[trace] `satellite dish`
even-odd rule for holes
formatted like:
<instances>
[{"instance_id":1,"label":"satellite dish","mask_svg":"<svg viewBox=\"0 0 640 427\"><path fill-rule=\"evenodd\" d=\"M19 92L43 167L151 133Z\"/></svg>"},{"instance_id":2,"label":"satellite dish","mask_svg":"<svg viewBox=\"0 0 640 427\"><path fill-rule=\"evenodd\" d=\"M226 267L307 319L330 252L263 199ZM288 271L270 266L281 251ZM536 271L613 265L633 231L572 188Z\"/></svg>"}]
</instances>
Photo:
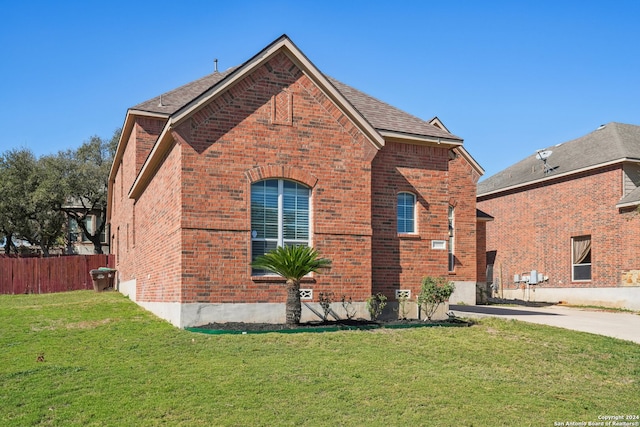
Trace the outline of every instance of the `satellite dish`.
<instances>
[{"instance_id":1,"label":"satellite dish","mask_svg":"<svg viewBox=\"0 0 640 427\"><path fill-rule=\"evenodd\" d=\"M552 151L550 150L543 150L545 151L539 150L537 153L536 158L540 160L545 161L552 153Z\"/></svg>"}]
</instances>

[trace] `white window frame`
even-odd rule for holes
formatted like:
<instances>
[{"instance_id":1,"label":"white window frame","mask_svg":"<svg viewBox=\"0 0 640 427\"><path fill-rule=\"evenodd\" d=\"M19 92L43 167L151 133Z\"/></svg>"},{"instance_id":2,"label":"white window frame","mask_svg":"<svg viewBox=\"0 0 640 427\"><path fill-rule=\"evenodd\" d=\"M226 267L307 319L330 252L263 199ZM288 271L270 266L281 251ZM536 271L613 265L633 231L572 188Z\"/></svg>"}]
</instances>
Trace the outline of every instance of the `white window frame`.
<instances>
[{"instance_id":1,"label":"white window frame","mask_svg":"<svg viewBox=\"0 0 640 427\"><path fill-rule=\"evenodd\" d=\"M418 233L417 220L417 198L415 194L411 192L403 191L397 193L396 202L396 229L398 234L403 235L413 235ZM399 231L401 219L400 214L400 206L399 199L400 195L407 195L411 196L412 200L413 215L412 222L413 227L412 231ZM403 217L401 221L405 221L405 226L407 220Z\"/></svg>"}]
</instances>

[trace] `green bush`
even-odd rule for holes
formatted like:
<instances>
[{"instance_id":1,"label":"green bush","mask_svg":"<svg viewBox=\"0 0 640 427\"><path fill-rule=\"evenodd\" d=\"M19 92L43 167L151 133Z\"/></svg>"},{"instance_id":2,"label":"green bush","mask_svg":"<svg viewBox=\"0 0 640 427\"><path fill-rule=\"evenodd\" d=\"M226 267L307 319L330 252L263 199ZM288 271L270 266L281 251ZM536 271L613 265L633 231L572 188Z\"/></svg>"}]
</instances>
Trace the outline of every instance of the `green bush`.
<instances>
[{"instance_id":1,"label":"green bush","mask_svg":"<svg viewBox=\"0 0 640 427\"><path fill-rule=\"evenodd\" d=\"M455 288L454 284L443 277L434 277L428 276L422 279L421 291L417 299L418 305L423 308L428 319L431 320L431 318L441 304L445 302L449 299Z\"/></svg>"},{"instance_id":2,"label":"green bush","mask_svg":"<svg viewBox=\"0 0 640 427\"><path fill-rule=\"evenodd\" d=\"M377 295L372 295L366 299L366 307L370 315L371 319L375 321L379 317L387 303L387 297L381 293L375 294Z\"/></svg>"}]
</instances>

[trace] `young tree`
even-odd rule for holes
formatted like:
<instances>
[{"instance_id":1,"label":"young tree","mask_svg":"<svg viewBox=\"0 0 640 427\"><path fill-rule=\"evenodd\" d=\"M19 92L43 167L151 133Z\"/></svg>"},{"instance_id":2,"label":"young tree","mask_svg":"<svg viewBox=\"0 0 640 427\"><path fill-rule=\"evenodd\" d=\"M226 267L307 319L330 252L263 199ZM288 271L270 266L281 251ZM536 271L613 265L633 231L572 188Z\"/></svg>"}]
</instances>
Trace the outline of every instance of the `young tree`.
<instances>
[{"instance_id":1,"label":"young tree","mask_svg":"<svg viewBox=\"0 0 640 427\"><path fill-rule=\"evenodd\" d=\"M62 210L70 217L74 219L83 233L94 246L94 253L103 254L101 236L105 229L106 220L108 177L122 129L116 129L111 139L107 140L94 136L84 143L75 151L67 152L65 156L69 165L69 174L67 179L68 199ZM87 228L87 218L96 213L98 220L95 227Z\"/></svg>"},{"instance_id":2,"label":"young tree","mask_svg":"<svg viewBox=\"0 0 640 427\"><path fill-rule=\"evenodd\" d=\"M300 285L301 279L306 275L312 272L317 272L321 269L330 267L331 261L324 258L319 258L316 250L310 247L304 246L293 245L289 246L279 247L263 255L257 257L251 265L255 268L267 270L283 277L286 281L287 294L286 307L286 324L299 324L301 316Z\"/></svg>"}]
</instances>

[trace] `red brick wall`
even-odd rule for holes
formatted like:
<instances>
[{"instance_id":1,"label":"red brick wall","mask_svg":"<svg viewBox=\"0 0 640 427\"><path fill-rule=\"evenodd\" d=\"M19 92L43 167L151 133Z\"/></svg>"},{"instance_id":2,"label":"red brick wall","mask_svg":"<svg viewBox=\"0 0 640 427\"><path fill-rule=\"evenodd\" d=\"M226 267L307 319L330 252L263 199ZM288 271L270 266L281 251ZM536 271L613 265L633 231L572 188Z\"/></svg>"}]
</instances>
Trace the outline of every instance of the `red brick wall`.
<instances>
[{"instance_id":1,"label":"red brick wall","mask_svg":"<svg viewBox=\"0 0 640 427\"><path fill-rule=\"evenodd\" d=\"M167 120L144 117L137 117L135 123L135 130L134 128L136 148L135 146L136 158L136 174L139 173L143 165Z\"/></svg>"},{"instance_id":2,"label":"red brick wall","mask_svg":"<svg viewBox=\"0 0 640 427\"><path fill-rule=\"evenodd\" d=\"M450 196L449 203L455 207L455 270L448 278L453 281L481 281L478 269L478 262L484 263L484 255L478 260L476 247L478 243L476 201L477 185L480 175L463 156L458 156L453 160L449 162L449 177L450 181L449 190ZM482 276L486 275L483 267L482 267Z\"/></svg>"},{"instance_id":3,"label":"red brick wall","mask_svg":"<svg viewBox=\"0 0 640 427\"><path fill-rule=\"evenodd\" d=\"M115 177L115 181L112 187L112 209L110 221L110 228L112 247L111 251L115 256L115 267L118 271L118 277L119 281L128 281L135 278L135 256L133 256L133 246L131 240L127 246L127 230L133 233L133 215L134 205L133 200L129 199L127 195L129 190L135 179L136 158L135 147L135 132L132 132L127 142L127 146L117 170Z\"/></svg>"},{"instance_id":4,"label":"red brick wall","mask_svg":"<svg viewBox=\"0 0 640 427\"><path fill-rule=\"evenodd\" d=\"M320 292L333 291L337 300L343 295L361 302L374 292L384 292L392 299L394 289L411 289L417 293L424 275L447 275L447 250L431 250L431 239L448 240L447 210L450 203L455 204L458 240L456 254L459 260L453 280L475 280L475 184L478 175L462 158L450 162L447 148L388 143L380 152L285 54L279 54L200 110L171 133L175 143L135 206L126 196L163 123L159 121L138 119L116 179L116 193L121 179L122 191L115 195L111 230L120 227L118 261L122 280L136 279L140 301L221 302L282 302L286 293L282 281L251 277L250 184L264 178L285 178L302 182L311 188L311 241L321 255L334 261L331 270L304 280L303 287L313 287L315 300ZM396 207L398 191L410 191L419 196L418 237L399 238L396 231ZM130 229L128 244L124 244L125 229Z\"/></svg>"},{"instance_id":5,"label":"red brick wall","mask_svg":"<svg viewBox=\"0 0 640 427\"><path fill-rule=\"evenodd\" d=\"M181 146L175 143L166 155L158 170L146 189L135 203L135 224L136 228L135 243L136 274L137 296L138 301L171 302L181 302L182 253L184 244L180 228L181 222Z\"/></svg>"},{"instance_id":6,"label":"red brick wall","mask_svg":"<svg viewBox=\"0 0 640 427\"><path fill-rule=\"evenodd\" d=\"M333 267L329 273L315 275L312 287L318 292L324 289L348 295L361 300L370 294L371 273L370 250L371 219L369 202L370 186L370 155L372 146L306 76L285 55L279 54L226 93L206 106L176 131L174 137L182 143L182 220L184 244L182 259L183 302L283 302L284 290L282 284L250 278L250 187L252 182L266 178L285 178L297 180L312 187L312 243L322 255L333 260ZM284 92L292 102L292 121L284 124L273 124L273 98Z\"/></svg>"},{"instance_id":7,"label":"red brick wall","mask_svg":"<svg viewBox=\"0 0 640 427\"><path fill-rule=\"evenodd\" d=\"M395 289L411 289L414 296L419 292L422 278L426 276L444 276L453 281L467 280L475 281L476 260L475 247L475 185L478 175L464 159L449 160L449 149L440 147L432 147L388 142L374 159L372 167L373 255L373 293L382 292L389 298L395 298ZM397 196L398 192L409 192L417 195L417 235L398 235L396 222ZM450 204L455 206L456 242L456 266L454 275L448 273L448 251L431 249L431 240L448 240L448 209Z\"/></svg>"},{"instance_id":8,"label":"red brick wall","mask_svg":"<svg viewBox=\"0 0 640 427\"><path fill-rule=\"evenodd\" d=\"M621 270L640 268L640 244L636 237L640 231L640 218L633 212L622 213L614 206L622 196L622 180L620 167L613 166L572 179L564 179L553 184L536 186L501 196L479 198L478 207L496 218L487 224L487 251L497 251L493 277L501 276L506 289L515 289L512 276L535 269L549 277L549 282L542 285L546 287L609 287L619 285ZM571 236L592 235L592 282L571 282Z\"/></svg>"}]
</instances>

